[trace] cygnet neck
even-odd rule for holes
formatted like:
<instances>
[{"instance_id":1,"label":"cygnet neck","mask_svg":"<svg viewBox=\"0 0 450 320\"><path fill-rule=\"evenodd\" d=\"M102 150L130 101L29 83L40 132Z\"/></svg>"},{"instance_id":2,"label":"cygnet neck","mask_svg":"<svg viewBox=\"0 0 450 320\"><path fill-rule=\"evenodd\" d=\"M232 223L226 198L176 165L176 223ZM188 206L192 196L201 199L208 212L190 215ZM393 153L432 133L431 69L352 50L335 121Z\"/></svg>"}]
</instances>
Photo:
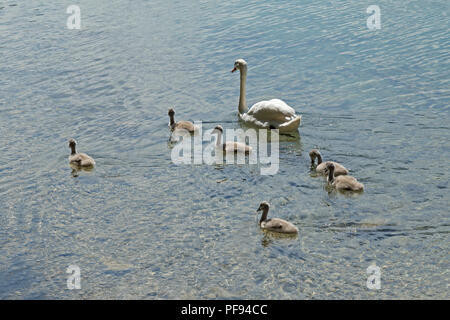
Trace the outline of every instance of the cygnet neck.
<instances>
[{"instance_id":1,"label":"cygnet neck","mask_svg":"<svg viewBox=\"0 0 450 320\"><path fill-rule=\"evenodd\" d=\"M170 120L170 125L172 126L174 123L175 125L174 114L170 114L169 116Z\"/></svg>"},{"instance_id":2,"label":"cygnet neck","mask_svg":"<svg viewBox=\"0 0 450 320\"><path fill-rule=\"evenodd\" d=\"M322 157L320 153L318 153L316 154L318 161L318 165L322 163Z\"/></svg>"},{"instance_id":3,"label":"cygnet neck","mask_svg":"<svg viewBox=\"0 0 450 320\"><path fill-rule=\"evenodd\" d=\"M269 208L266 208L262 209L263 212L259 223L261 224L263 222L267 220L268 212L269 212Z\"/></svg>"},{"instance_id":4,"label":"cygnet neck","mask_svg":"<svg viewBox=\"0 0 450 320\"><path fill-rule=\"evenodd\" d=\"M333 182L334 178L334 172L335 168L333 167L328 168L329 172L328 173L328 180L330 183Z\"/></svg>"},{"instance_id":5,"label":"cygnet neck","mask_svg":"<svg viewBox=\"0 0 450 320\"><path fill-rule=\"evenodd\" d=\"M75 144L74 144L70 146L71 150L71 155L75 155L76 153L76 148Z\"/></svg>"}]
</instances>

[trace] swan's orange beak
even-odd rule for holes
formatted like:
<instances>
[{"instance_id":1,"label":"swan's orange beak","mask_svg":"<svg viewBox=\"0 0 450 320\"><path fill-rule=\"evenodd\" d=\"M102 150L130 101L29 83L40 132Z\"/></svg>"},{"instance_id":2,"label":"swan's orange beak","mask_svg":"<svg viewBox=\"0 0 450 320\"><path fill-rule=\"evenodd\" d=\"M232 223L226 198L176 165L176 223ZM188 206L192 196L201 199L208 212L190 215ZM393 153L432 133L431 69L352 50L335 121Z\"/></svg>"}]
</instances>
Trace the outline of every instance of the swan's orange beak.
<instances>
[{"instance_id":1,"label":"swan's orange beak","mask_svg":"<svg viewBox=\"0 0 450 320\"><path fill-rule=\"evenodd\" d=\"M235 66L231 71L231 73L235 72L237 69Z\"/></svg>"}]
</instances>

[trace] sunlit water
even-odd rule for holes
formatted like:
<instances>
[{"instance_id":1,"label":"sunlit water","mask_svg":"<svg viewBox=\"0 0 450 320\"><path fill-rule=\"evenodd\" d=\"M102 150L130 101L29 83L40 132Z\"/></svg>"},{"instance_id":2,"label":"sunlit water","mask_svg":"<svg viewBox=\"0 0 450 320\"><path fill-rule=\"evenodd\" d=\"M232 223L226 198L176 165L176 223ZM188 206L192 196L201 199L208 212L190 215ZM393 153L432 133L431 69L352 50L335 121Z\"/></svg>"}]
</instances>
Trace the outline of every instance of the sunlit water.
<instances>
[{"instance_id":1,"label":"sunlit water","mask_svg":"<svg viewBox=\"0 0 450 320\"><path fill-rule=\"evenodd\" d=\"M449 159L450 49L448 1L200 1L75 1L81 8L81 30L68 30L66 25L68 1L0 1L0 299L136 298L141 299L265 298L274 299L330 298L335 299L449 298ZM303 115L299 137L282 137L280 144L280 170L275 176L263 176L256 165L176 165L171 162L167 110L175 106L177 119L202 120L207 130L220 123L226 128L240 128L237 118L239 75L229 73L236 58L245 58L249 64L247 98L249 105L264 99L281 98ZM325 158L344 163L366 187L364 194L351 196L327 192L323 178L310 174L308 151L318 147ZM263 199L272 203L271 215L289 220L301 230L296 238L282 238L263 233L256 224L255 210ZM97 162L96 170L73 177L68 161L68 138L77 138L79 151L89 153ZM368 31L366 8L372 4L381 6L381 30ZM374 263L381 268L381 290L368 290L366 269ZM67 290L67 267L74 264L80 267L82 290Z\"/></svg>"}]
</instances>

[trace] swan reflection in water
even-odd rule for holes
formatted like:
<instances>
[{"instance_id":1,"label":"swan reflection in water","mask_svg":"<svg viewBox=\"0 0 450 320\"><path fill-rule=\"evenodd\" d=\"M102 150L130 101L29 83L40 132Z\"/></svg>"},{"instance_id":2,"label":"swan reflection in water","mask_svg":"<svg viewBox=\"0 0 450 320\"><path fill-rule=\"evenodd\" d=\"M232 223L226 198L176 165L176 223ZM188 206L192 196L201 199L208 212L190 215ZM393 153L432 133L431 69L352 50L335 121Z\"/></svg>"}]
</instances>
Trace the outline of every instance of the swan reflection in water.
<instances>
[{"instance_id":1,"label":"swan reflection in water","mask_svg":"<svg viewBox=\"0 0 450 320\"><path fill-rule=\"evenodd\" d=\"M260 229L263 234L263 236L261 240L261 243L263 247L268 247L272 244L277 240L285 240L289 241L294 240L298 238L298 234L286 234Z\"/></svg>"},{"instance_id":2,"label":"swan reflection in water","mask_svg":"<svg viewBox=\"0 0 450 320\"><path fill-rule=\"evenodd\" d=\"M83 166L78 165L74 163L71 163L69 164L72 169L71 174L74 177L78 177L80 171L91 172L94 170L94 166L89 167Z\"/></svg>"}]
</instances>

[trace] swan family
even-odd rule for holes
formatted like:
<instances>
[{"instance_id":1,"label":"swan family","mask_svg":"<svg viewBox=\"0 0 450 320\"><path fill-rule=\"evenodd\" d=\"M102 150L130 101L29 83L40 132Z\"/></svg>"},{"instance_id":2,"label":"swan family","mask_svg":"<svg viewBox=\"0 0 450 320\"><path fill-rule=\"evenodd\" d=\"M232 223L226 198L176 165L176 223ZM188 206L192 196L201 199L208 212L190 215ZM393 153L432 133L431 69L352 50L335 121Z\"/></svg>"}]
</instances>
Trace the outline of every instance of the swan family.
<instances>
[{"instance_id":1,"label":"swan family","mask_svg":"<svg viewBox=\"0 0 450 320\"><path fill-rule=\"evenodd\" d=\"M234 67L231 72L240 71L240 92L238 108L238 114L239 120L250 126L268 129L277 129L282 133L297 131L301 121L301 115L297 115L294 109L281 100L277 99L258 102L248 109L246 102L246 88L247 66L246 60L239 59L235 61ZM311 161L311 170L319 175L326 176L327 185L330 187L342 192L362 192L364 189L364 185L348 174L349 170L339 163L332 161L323 162L321 153L316 149L312 149L309 153ZM261 229L268 231L286 234L298 234L298 228L290 222L279 218L274 218L268 219L268 214L270 206L267 201L262 201L256 212L262 212L259 224ZM217 134L216 147L221 149L227 153L237 153L241 152L247 154L252 153L252 148L244 143L236 142L222 142L223 128L221 125L217 125L212 132ZM96 165L94 159L84 153L77 153L76 148L76 141L70 138L69 145L71 152L69 159L70 165L82 169L92 168ZM176 122L174 117L176 111L172 107L168 111L169 121L168 125L172 133L182 129L190 134L197 132L199 128L195 126L192 122L183 120ZM315 163L317 158L317 166Z\"/></svg>"}]
</instances>

